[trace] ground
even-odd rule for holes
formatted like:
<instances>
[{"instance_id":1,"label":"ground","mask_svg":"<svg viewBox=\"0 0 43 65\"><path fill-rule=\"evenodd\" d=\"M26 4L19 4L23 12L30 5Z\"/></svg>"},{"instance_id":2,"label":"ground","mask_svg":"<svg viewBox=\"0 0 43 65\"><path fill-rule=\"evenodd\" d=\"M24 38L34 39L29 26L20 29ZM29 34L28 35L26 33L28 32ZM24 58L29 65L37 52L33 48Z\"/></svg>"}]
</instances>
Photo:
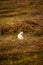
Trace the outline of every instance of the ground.
<instances>
[{"instance_id":1,"label":"ground","mask_svg":"<svg viewBox=\"0 0 43 65\"><path fill-rule=\"evenodd\" d=\"M36 0L38 1L32 0L33 1L29 0L18 0L20 1L14 0L15 1L8 0L10 1L6 0L7 1L2 0L4 1L0 1L0 6L1 4L0 9L0 65L43 65L43 1L41 0ZM24 35L24 39L22 40L18 40L17 36L20 31L23 31L24 32L23 37Z\"/></svg>"}]
</instances>

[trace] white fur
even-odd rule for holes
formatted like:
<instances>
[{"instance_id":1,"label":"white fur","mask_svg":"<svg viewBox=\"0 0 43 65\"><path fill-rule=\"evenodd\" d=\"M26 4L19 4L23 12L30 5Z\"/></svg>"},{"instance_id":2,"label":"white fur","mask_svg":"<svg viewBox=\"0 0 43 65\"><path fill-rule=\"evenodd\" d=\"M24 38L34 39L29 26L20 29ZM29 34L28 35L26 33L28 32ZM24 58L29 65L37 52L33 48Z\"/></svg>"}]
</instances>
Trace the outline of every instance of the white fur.
<instances>
[{"instance_id":1,"label":"white fur","mask_svg":"<svg viewBox=\"0 0 43 65\"><path fill-rule=\"evenodd\" d=\"M21 40L23 39L23 35L22 37L23 33L24 32L20 32L18 35L18 39Z\"/></svg>"}]
</instances>

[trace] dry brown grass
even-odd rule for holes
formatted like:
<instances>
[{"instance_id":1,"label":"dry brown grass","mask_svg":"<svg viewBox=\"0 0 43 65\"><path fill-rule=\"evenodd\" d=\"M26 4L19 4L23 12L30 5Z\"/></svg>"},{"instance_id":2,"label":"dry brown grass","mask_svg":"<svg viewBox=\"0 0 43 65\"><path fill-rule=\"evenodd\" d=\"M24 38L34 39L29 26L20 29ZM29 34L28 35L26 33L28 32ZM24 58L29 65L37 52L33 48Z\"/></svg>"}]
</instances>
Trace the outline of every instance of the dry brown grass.
<instances>
[{"instance_id":1,"label":"dry brown grass","mask_svg":"<svg viewBox=\"0 0 43 65\"><path fill-rule=\"evenodd\" d=\"M0 39L0 63L1 65L4 64L4 65L7 64L7 65L11 64L16 65L21 65L19 64L23 65L28 64L28 63L32 65L33 64L38 65L36 64L41 65L39 64L43 62L40 60L43 60L42 56L43 58L43 37L37 37L39 38L35 37L29 35L29 36L26 35L24 39L25 40L20 40L22 41L18 40L17 36L15 39L15 37L11 35L12 36L7 36L3 37L3 35Z\"/></svg>"},{"instance_id":2,"label":"dry brown grass","mask_svg":"<svg viewBox=\"0 0 43 65\"><path fill-rule=\"evenodd\" d=\"M0 65L43 65L43 1L41 0L36 0L38 1L32 0L1 0L3 1L0 0ZM24 33L24 39L22 40L18 40L17 36L20 31L23 31Z\"/></svg>"},{"instance_id":3,"label":"dry brown grass","mask_svg":"<svg viewBox=\"0 0 43 65\"><path fill-rule=\"evenodd\" d=\"M33 34L39 35L43 35L43 27L42 27L36 23L32 21L20 21L22 22L16 21L15 23L15 20L13 24L5 24L7 25L3 24L0 24L0 34L2 35L7 34L11 34L16 32L16 33L20 31L25 31L23 32L29 33L29 32Z\"/></svg>"}]
</instances>

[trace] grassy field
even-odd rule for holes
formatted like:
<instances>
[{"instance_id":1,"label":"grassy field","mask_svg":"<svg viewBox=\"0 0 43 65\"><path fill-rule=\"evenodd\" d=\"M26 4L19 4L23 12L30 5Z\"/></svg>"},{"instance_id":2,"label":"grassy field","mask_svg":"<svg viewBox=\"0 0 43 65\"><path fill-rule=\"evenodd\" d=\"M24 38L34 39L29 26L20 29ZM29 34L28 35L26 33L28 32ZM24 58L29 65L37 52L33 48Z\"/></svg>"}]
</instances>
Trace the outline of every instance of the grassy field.
<instances>
[{"instance_id":1,"label":"grassy field","mask_svg":"<svg viewBox=\"0 0 43 65\"><path fill-rule=\"evenodd\" d=\"M0 0L0 6L1 4L0 9L0 65L43 65L43 1L41 0L36 0L38 1L32 0L12 0L14 1L10 0L1 0L3 1ZM18 40L17 36L20 31L23 31L24 32L23 37L24 35L24 39L22 40Z\"/></svg>"}]
</instances>

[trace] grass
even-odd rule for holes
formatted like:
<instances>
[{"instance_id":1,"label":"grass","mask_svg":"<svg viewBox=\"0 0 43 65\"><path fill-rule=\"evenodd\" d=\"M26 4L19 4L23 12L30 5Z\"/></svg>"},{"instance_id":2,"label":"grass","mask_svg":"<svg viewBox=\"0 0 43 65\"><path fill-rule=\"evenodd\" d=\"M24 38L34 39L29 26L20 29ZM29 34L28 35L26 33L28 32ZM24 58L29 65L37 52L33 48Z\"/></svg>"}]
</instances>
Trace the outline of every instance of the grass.
<instances>
[{"instance_id":1,"label":"grass","mask_svg":"<svg viewBox=\"0 0 43 65\"><path fill-rule=\"evenodd\" d=\"M40 2L36 1L38 2L31 0L33 1L29 0L31 1L29 2L26 1L24 4L24 0L22 4L21 2L21 4L17 2L12 2L11 0L11 2L6 0L6 2L2 1L4 2L0 1L1 2L0 11L0 65L43 65L43 17L42 19L43 15L42 17L43 9L43 4L42 6L41 2ZM17 36L20 31L23 31L24 33L24 39L20 41L21 40L18 40ZM2 4L3 2L3 6Z\"/></svg>"},{"instance_id":2,"label":"grass","mask_svg":"<svg viewBox=\"0 0 43 65\"><path fill-rule=\"evenodd\" d=\"M43 58L40 57L43 57L43 54L42 56L43 53L30 53L29 52L28 56L26 52L25 55L23 54L18 57L18 55L16 55L11 59L0 60L1 64L2 64L6 65L4 64L9 65L9 64L12 65L10 64L15 65L21 65L19 64L24 65L26 65L24 64L31 65L29 64L34 65L32 64L38 65L36 64L41 65L39 64L43 63ZM2 62L1 63L1 61L2 61Z\"/></svg>"}]
</instances>

